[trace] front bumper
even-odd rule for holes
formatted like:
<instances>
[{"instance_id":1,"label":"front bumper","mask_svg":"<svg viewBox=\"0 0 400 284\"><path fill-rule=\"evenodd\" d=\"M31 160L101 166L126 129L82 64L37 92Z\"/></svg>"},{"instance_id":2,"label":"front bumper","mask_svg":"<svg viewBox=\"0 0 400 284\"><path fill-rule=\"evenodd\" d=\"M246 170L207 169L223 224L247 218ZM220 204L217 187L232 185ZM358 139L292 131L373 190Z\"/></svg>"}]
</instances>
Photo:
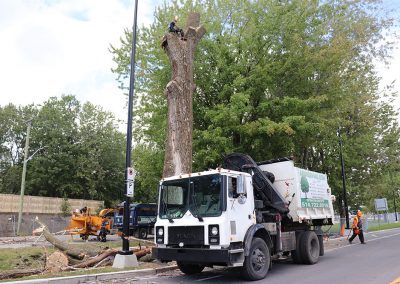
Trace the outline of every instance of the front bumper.
<instances>
[{"instance_id":1,"label":"front bumper","mask_svg":"<svg viewBox=\"0 0 400 284\"><path fill-rule=\"evenodd\" d=\"M178 261L194 263L209 264L219 264L230 265L231 261L231 255L228 249L208 249L200 248L202 249L190 248L153 248L152 253L153 257L162 261Z\"/></svg>"}]
</instances>

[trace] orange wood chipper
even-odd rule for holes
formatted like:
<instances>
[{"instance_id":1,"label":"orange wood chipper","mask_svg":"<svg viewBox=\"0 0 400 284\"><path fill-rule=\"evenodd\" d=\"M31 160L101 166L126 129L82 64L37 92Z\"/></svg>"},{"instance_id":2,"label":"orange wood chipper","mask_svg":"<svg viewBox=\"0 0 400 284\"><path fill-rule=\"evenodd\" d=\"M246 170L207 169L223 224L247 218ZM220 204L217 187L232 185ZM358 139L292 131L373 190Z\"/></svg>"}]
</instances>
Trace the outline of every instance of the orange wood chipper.
<instances>
[{"instance_id":1,"label":"orange wood chipper","mask_svg":"<svg viewBox=\"0 0 400 284\"><path fill-rule=\"evenodd\" d=\"M93 214L91 208L84 207L84 208L74 211L71 217L69 225L65 230L71 235L79 235L83 240L87 240L90 235L97 236L97 239L100 240L100 231L103 224L107 234L115 234L118 230L113 228L113 215L118 209L107 208L100 211L99 215Z\"/></svg>"}]
</instances>

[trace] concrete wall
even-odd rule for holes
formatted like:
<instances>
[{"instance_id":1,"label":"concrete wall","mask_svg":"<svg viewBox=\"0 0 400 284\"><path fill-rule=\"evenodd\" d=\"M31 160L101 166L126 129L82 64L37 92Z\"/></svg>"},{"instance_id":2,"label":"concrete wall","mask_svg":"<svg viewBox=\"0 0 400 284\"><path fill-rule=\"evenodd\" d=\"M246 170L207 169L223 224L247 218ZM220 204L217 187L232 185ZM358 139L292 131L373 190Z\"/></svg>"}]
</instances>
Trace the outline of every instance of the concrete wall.
<instances>
[{"instance_id":1,"label":"concrete wall","mask_svg":"<svg viewBox=\"0 0 400 284\"><path fill-rule=\"evenodd\" d=\"M29 196L24 196L23 213L50 214L62 214L61 207L63 200L62 198L43 197L35 196ZM18 213L20 204L20 195L4 194L0 194L0 213ZM94 211L99 207L103 207L104 203L103 201L92 200L76 199L68 199L69 205L70 203L72 209L81 208L86 206Z\"/></svg>"},{"instance_id":2,"label":"concrete wall","mask_svg":"<svg viewBox=\"0 0 400 284\"><path fill-rule=\"evenodd\" d=\"M70 217L62 217L61 215L51 214L31 214L27 213L22 215L22 220L20 230L20 235L32 235L33 230L40 226L36 223L34 221L37 215L41 221L47 225L49 229L52 233L61 231L68 226ZM17 225L18 217L18 213L0 213L0 237L6 237L15 236Z\"/></svg>"},{"instance_id":3,"label":"concrete wall","mask_svg":"<svg viewBox=\"0 0 400 284\"><path fill-rule=\"evenodd\" d=\"M24 196L24 202L21 227L20 228L20 235L32 235L32 230L39 226L33 221L37 215L41 221L46 224L51 232L58 232L64 230L69 224L70 217L61 217L61 207L63 200L62 198L41 197L35 196ZM16 229L17 225L20 200L20 195L0 194L0 237L15 236ZM79 209L85 206L92 209L93 213L100 207L104 207L104 202L102 201L77 199L68 199L68 201L71 206L71 214L74 209Z\"/></svg>"}]
</instances>

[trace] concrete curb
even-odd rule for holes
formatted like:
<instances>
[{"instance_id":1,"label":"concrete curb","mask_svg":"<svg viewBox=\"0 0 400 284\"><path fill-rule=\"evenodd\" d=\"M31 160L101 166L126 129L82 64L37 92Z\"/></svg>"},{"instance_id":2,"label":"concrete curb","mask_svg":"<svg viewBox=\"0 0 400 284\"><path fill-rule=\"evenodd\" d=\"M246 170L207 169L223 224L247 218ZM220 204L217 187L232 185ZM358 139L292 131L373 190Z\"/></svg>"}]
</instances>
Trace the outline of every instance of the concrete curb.
<instances>
[{"instance_id":1,"label":"concrete curb","mask_svg":"<svg viewBox=\"0 0 400 284\"><path fill-rule=\"evenodd\" d=\"M162 267L154 269L143 269L126 271L116 272L112 272L96 274L90 274L65 277L60 277L43 279L25 280L21 281L3 282L5 283L36 284L48 283L55 284L75 284L84 282L95 281L101 281L130 278L147 276L154 275L165 272L177 269L177 265L173 265L171 266Z\"/></svg>"}]
</instances>

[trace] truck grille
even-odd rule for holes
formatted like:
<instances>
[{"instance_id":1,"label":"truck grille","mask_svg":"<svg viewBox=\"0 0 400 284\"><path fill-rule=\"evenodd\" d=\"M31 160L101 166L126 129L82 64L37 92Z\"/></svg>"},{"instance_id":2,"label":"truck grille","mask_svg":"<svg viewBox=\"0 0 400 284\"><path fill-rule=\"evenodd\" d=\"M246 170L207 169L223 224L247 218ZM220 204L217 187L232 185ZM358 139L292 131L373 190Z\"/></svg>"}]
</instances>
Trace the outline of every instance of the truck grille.
<instances>
[{"instance_id":1,"label":"truck grille","mask_svg":"<svg viewBox=\"0 0 400 284\"><path fill-rule=\"evenodd\" d=\"M168 244L171 245L177 245L182 242L185 246L188 245L203 245L204 243L204 227L202 226L178 226L176 227L169 227L168 230Z\"/></svg>"}]
</instances>

